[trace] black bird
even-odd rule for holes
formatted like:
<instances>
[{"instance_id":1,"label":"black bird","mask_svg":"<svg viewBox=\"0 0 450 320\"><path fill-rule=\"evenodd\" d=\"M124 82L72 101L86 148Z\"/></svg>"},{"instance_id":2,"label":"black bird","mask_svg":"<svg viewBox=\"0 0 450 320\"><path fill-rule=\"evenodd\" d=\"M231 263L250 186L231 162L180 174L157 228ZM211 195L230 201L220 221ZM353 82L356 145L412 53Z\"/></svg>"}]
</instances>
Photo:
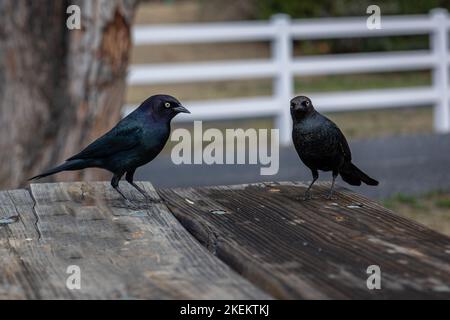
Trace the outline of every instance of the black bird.
<instances>
[{"instance_id":1,"label":"black bird","mask_svg":"<svg viewBox=\"0 0 450 320\"><path fill-rule=\"evenodd\" d=\"M191 113L175 98L168 95L154 95L145 100L139 107L123 119L112 129L89 145L79 153L69 158L62 164L30 179L30 180L42 178L62 171L83 169L93 167L106 169L113 173L111 185L124 198L128 200L119 188L119 182L124 173L127 181L135 188L146 197L145 193L133 180L133 176L137 168L151 161L158 155L165 145L170 135L170 121L179 113Z\"/></svg>"},{"instance_id":2,"label":"black bird","mask_svg":"<svg viewBox=\"0 0 450 320\"><path fill-rule=\"evenodd\" d=\"M332 183L328 198L332 197L336 177L340 174L343 180L351 185L359 186L363 182L368 185L378 185L378 181L371 178L359 169L351 162L352 158L350 149L345 137L336 124L315 110L311 100L305 96L297 96L290 101L290 110L293 122L292 139L297 152L301 160L312 172L313 179L305 193L305 199L310 198L310 189L319 176L318 170L325 171L332 171Z\"/></svg>"}]
</instances>

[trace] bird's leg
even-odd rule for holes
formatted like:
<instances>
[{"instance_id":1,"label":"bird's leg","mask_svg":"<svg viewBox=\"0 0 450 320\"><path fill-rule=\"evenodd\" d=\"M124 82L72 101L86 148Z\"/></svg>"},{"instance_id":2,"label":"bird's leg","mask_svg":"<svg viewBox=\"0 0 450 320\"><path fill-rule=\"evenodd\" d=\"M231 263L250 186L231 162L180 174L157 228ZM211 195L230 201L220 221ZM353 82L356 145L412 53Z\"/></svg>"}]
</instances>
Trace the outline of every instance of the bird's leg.
<instances>
[{"instance_id":1,"label":"bird's leg","mask_svg":"<svg viewBox=\"0 0 450 320\"><path fill-rule=\"evenodd\" d=\"M144 197L149 198L149 197L143 189L139 187L136 183L132 182L129 183L144 196Z\"/></svg>"},{"instance_id":2,"label":"bird's leg","mask_svg":"<svg viewBox=\"0 0 450 320\"><path fill-rule=\"evenodd\" d=\"M310 190L317 179L318 179L319 175L318 171L316 170L310 170L312 171L313 179L309 186L305 192L304 196L304 200L306 200L311 199L311 195Z\"/></svg>"},{"instance_id":3,"label":"bird's leg","mask_svg":"<svg viewBox=\"0 0 450 320\"><path fill-rule=\"evenodd\" d=\"M134 182L134 178L135 168L134 170L128 171L127 172L125 177L126 181L130 184L143 195L146 199L150 199L151 200L150 196L140 187Z\"/></svg>"},{"instance_id":4,"label":"bird's leg","mask_svg":"<svg viewBox=\"0 0 450 320\"><path fill-rule=\"evenodd\" d=\"M332 176L332 182L330 190L327 196L327 199L332 199L334 188L336 178L338 174L338 172L337 171L333 171Z\"/></svg>"},{"instance_id":5,"label":"bird's leg","mask_svg":"<svg viewBox=\"0 0 450 320\"><path fill-rule=\"evenodd\" d=\"M119 186L119 182L123 174L114 174L111 181L111 185L124 199L127 203L127 205L132 205L131 201L126 197L120 189Z\"/></svg>"}]
</instances>

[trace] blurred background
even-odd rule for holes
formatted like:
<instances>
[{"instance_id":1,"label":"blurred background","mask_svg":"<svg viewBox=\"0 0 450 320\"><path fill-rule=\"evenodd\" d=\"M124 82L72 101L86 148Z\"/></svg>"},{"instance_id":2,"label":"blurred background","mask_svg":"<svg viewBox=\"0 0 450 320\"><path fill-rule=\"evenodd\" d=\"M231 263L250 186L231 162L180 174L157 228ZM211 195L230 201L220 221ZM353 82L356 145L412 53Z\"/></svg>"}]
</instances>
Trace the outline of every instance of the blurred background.
<instances>
[{"instance_id":1,"label":"blurred background","mask_svg":"<svg viewBox=\"0 0 450 320\"><path fill-rule=\"evenodd\" d=\"M310 172L300 161L289 141L289 97L299 94L310 95L316 108L338 124L348 138L355 162L359 167L380 181L380 186L352 189L379 201L389 208L446 234L450 234L450 157L449 72L448 36L450 20L446 11L450 6L450 0L415 1L397 0L386 1L326 0L305 1L291 0L239 0L93 1L70 1L81 8L81 30L67 30L65 23L69 2L5 0L0 3L0 136L1 160L0 181L2 190L26 186L26 178L63 160L109 129L122 116L152 94L165 93L176 96L193 113L175 122L173 127L192 130L192 120L204 120L204 128L280 128L282 147L280 151L280 170L276 176L261 176L256 165L174 165L169 157L173 143L168 143L162 154L150 164L137 170L137 179L151 181L157 188L244 183L273 180L311 181ZM95 169L52 177L57 180L110 179L107 174ZM374 4L381 9L381 30L369 30L366 25L368 7ZM330 180L330 173L321 173L321 180Z\"/></svg>"}]
</instances>

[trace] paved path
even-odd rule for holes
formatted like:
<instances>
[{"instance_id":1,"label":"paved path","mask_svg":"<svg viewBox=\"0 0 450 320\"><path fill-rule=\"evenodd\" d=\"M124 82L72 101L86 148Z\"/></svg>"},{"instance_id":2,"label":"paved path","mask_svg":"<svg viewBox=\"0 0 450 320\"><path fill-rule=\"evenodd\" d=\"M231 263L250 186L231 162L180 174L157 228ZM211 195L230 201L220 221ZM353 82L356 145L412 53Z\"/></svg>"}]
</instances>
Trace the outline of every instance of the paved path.
<instances>
[{"instance_id":1,"label":"paved path","mask_svg":"<svg viewBox=\"0 0 450 320\"><path fill-rule=\"evenodd\" d=\"M353 187L349 186L339 178L338 183L372 198L384 198L399 192L413 194L418 194L441 189L450 190L450 135L435 135L404 136L350 141L354 162L359 167L380 181L380 187ZM280 149L280 170L276 176L263 176L259 175L260 165L173 165L169 155L161 155L150 164L138 170L137 178L141 180L151 180L156 187L176 187L237 184L266 181L283 181L290 180L307 181L311 180L310 172L300 161L292 146ZM331 180L331 173L321 173L320 180Z\"/></svg>"}]
</instances>

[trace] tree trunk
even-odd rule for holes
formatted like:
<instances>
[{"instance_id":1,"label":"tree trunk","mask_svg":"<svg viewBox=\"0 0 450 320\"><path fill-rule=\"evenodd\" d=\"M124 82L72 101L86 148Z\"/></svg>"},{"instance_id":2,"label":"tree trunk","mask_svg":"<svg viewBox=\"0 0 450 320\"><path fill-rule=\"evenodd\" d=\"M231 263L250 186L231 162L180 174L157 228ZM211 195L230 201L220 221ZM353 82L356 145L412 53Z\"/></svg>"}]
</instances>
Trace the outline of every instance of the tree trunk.
<instances>
[{"instance_id":1,"label":"tree trunk","mask_svg":"<svg viewBox=\"0 0 450 320\"><path fill-rule=\"evenodd\" d=\"M131 45L131 28L133 16L138 0L97 0L57 1L5 0L0 3L0 188L12 188L22 186L28 178L63 161L112 127L120 117L126 83L125 79ZM108 176L105 172L95 169L62 174L52 177L59 180L88 179L102 179ZM70 30L66 27L67 7L73 3L81 8L81 30Z\"/></svg>"}]
</instances>

